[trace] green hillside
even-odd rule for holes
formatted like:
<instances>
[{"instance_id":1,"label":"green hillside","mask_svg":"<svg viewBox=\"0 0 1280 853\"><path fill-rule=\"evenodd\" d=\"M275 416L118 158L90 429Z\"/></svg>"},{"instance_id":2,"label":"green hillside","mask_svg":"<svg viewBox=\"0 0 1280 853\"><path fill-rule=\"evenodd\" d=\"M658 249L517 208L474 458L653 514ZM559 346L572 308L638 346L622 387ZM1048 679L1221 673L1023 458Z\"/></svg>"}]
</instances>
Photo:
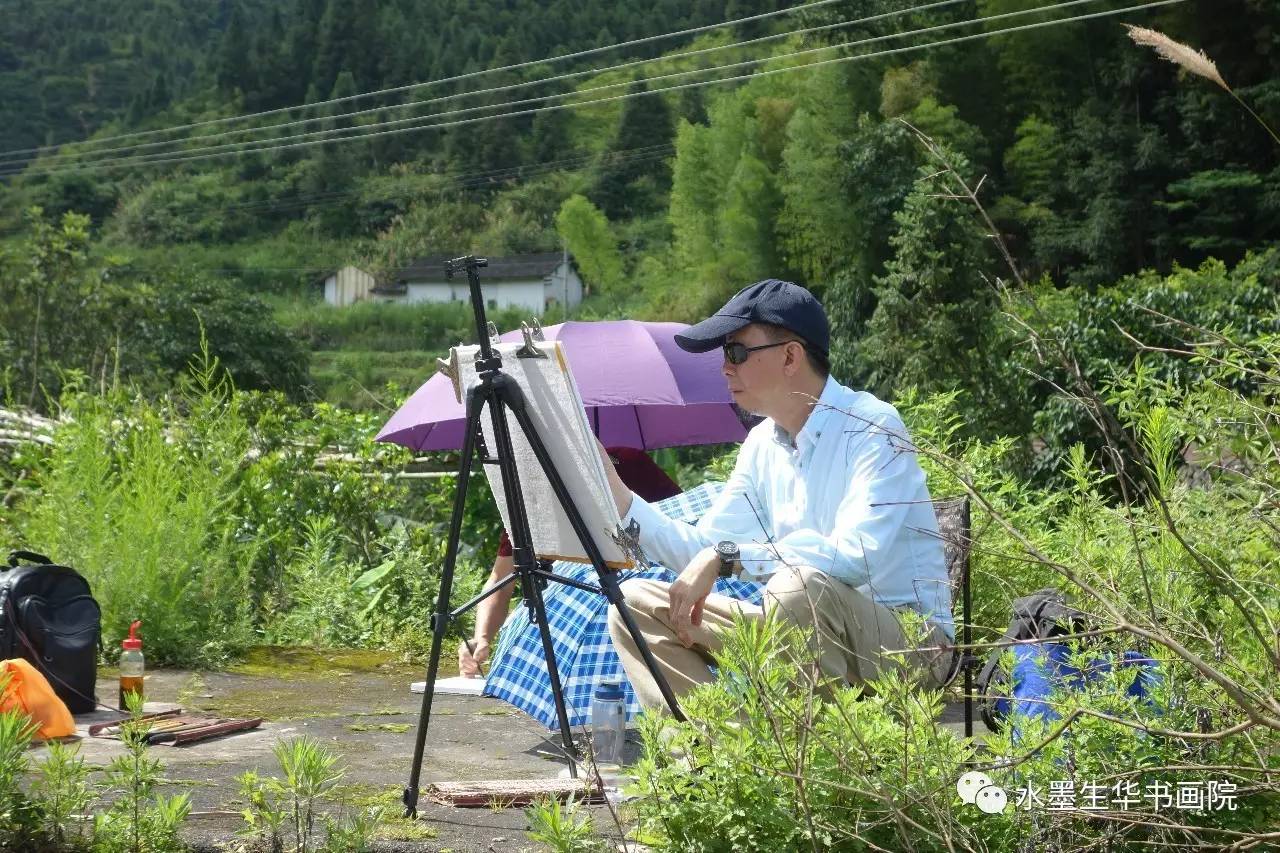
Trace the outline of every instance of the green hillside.
<instances>
[{"instance_id":1,"label":"green hillside","mask_svg":"<svg viewBox=\"0 0 1280 853\"><path fill-rule=\"evenodd\" d=\"M119 297L103 298L96 339L66 345L98 375L135 314L164 293L178 311L195 281L229 299L270 296L279 319L298 334L319 273L352 261L384 278L419 254L531 252L570 247L593 289L582 315L694 319L746 282L773 274L807 283L826 299L836 321L836 367L849 378L888 393L908 385L963 389L983 400L1007 391L969 387L1008 355L992 332L992 278L1007 275L972 214L914 183L938 168L909 127L929 135L980 196L1025 279L1094 290L1149 268L1162 273L1216 259L1233 264L1280 236L1280 158L1265 125L1280 126L1280 12L1270 2L1188 3L1104 17L1126 5L1106 0L1061 9L1030 0L959 2L907 14L898 3L814 3L804 11L607 52L478 75L474 73L772 10L762 3L342 3L332 0L184 7L122 4L110 13L30 0L0 24L1 101L0 230L11 270L22 270L35 232L26 210L39 204L49 224L69 210L90 216L74 276L120 287ZM1206 50L1256 120L1232 96L1128 41L1122 21L1151 26ZM351 355L365 380L404 379L406 369L381 357ZM380 350L432 351L442 339L421 324ZM414 82L438 82L403 92L305 110L299 105ZM142 352L124 360L139 376L172 370L177 356ZM57 388L59 377L13 363L11 384ZM32 322L35 306L11 300L9 324ZM31 156L21 146L89 138ZM257 367L240 377L252 385L280 381ZM354 343L307 347L333 353L367 349ZM245 123L220 119L295 106ZM182 134L127 135L182 125ZM342 359L334 354L318 372L329 376Z\"/></svg>"}]
</instances>

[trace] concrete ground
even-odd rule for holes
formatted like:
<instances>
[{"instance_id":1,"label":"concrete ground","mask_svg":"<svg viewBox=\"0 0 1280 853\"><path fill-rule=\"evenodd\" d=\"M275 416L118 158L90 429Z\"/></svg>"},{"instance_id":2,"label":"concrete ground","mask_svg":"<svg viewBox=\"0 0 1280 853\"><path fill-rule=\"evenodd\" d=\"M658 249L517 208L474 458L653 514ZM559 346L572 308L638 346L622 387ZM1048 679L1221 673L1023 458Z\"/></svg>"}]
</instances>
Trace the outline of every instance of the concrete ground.
<instances>
[{"instance_id":1,"label":"concrete ground","mask_svg":"<svg viewBox=\"0 0 1280 853\"><path fill-rule=\"evenodd\" d=\"M450 808L420 800L418 821L402 820L401 794L409 776L421 696L409 692L409 682L423 678L420 671L393 663L373 652L260 649L244 664L226 672L149 671L146 680L147 710L163 710L176 704L187 710L207 710L225 716L266 718L260 728L186 746L154 746L151 751L164 763L165 793L188 792L193 810L183 833L197 850L215 850L244 827L236 777L246 770L281 776L271 748L281 740L303 735L314 737L339 755L346 774L325 808L331 814L380 804L392 819L383 826L376 849L387 851L528 851L544 849L525 835L529 825L521 808ZM437 695L434 704L420 784L469 780L556 778L567 765L559 756L558 738L499 699ZM101 711L78 717L80 753L91 767L102 767L123 750L119 741L86 736L88 725L118 716ZM99 682L99 697L114 702L118 686L108 671ZM597 828L614 826L606 806L592 807ZM961 709L953 706L944 717L949 725L961 726ZM32 751L39 761L43 748Z\"/></svg>"}]
</instances>

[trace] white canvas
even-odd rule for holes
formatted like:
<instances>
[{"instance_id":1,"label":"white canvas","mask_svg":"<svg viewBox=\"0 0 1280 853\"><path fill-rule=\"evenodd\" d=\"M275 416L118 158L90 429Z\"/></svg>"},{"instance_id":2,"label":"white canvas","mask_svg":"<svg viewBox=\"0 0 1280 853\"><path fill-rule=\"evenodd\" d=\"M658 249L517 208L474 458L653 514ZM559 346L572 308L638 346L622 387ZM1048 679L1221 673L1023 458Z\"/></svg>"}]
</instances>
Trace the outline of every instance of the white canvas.
<instances>
[{"instance_id":1,"label":"white canvas","mask_svg":"<svg viewBox=\"0 0 1280 853\"><path fill-rule=\"evenodd\" d=\"M579 391L559 341L535 342L534 347L546 358L525 358L516 356L524 343L500 343L493 346L502 359L502 370L523 389L528 414L607 565L616 568L630 568L634 562L615 539L619 531L620 520ZM541 559L590 562L529 443L512 412L506 412L524 502L536 556ZM481 349L474 345L453 348L459 369L459 385L464 389L478 381L475 361ZM499 466L490 463L484 467L504 523L510 531L504 486ZM491 414L487 409L482 418L482 431L490 454L497 452Z\"/></svg>"}]
</instances>

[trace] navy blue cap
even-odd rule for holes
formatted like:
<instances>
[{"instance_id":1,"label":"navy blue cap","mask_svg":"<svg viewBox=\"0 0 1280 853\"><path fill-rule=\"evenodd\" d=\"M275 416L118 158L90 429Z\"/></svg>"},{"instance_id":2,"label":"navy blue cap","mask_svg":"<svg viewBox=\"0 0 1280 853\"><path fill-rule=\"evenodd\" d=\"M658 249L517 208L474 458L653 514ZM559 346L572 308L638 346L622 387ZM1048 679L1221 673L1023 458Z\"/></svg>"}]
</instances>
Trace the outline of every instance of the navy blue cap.
<instances>
[{"instance_id":1,"label":"navy blue cap","mask_svg":"<svg viewBox=\"0 0 1280 853\"><path fill-rule=\"evenodd\" d=\"M696 353L708 352L723 345L728 335L752 323L766 323L788 329L802 338L825 358L829 352L829 327L827 317L821 304L806 288L793 283L769 278L747 286L730 299L716 314L675 336L675 341L683 350Z\"/></svg>"}]
</instances>

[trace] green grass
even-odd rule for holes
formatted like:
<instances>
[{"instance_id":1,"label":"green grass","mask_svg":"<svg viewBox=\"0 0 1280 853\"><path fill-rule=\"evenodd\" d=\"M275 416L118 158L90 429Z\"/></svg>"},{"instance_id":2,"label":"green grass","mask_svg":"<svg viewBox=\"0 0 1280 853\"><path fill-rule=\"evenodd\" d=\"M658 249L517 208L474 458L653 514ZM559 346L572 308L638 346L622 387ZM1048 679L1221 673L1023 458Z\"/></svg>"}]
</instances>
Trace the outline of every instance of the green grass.
<instances>
[{"instance_id":1,"label":"green grass","mask_svg":"<svg viewBox=\"0 0 1280 853\"><path fill-rule=\"evenodd\" d=\"M231 243L206 245L201 243L167 244L145 247L109 241L103 243L101 250L138 269L161 270L176 267L180 270L195 269L208 271L211 275L236 279L246 290L260 296L285 293L303 296L275 297L302 300L318 298L322 291L315 283L323 271L338 268L355 260L359 250L358 241L316 237L301 228L295 227L254 239Z\"/></svg>"},{"instance_id":2,"label":"green grass","mask_svg":"<svg viewBox=\"0 0 1280 853\"><path fill-rule=\"evenodd\" d=\"M475 330L469 303L415 304L364 302L341 308L330 306L312 294L305 297L276 297L271 300L277 319L287 328L300 335L314 349L371 350L387 352L414 349L426 349L440 355L461 341L474 342ZM489 312L489 318L504 330L516 328L529 312L520 309L505 309Z\"/></svg>"},{"instance_id":3,"label":"green grass","mask_svg":"<svg viewBox=\"0 0 1280 853\"><path fill-rule=\"evenodd\" d=\"M317 398L355 410L375 410L395 406L399 394L388 391L388 385L394 385L403 393L411 393L434 373L437 354L421 350L386 352L363 350L326 350L313 353L311 368L312 385Z\"/></svg>"}]
</instances>

